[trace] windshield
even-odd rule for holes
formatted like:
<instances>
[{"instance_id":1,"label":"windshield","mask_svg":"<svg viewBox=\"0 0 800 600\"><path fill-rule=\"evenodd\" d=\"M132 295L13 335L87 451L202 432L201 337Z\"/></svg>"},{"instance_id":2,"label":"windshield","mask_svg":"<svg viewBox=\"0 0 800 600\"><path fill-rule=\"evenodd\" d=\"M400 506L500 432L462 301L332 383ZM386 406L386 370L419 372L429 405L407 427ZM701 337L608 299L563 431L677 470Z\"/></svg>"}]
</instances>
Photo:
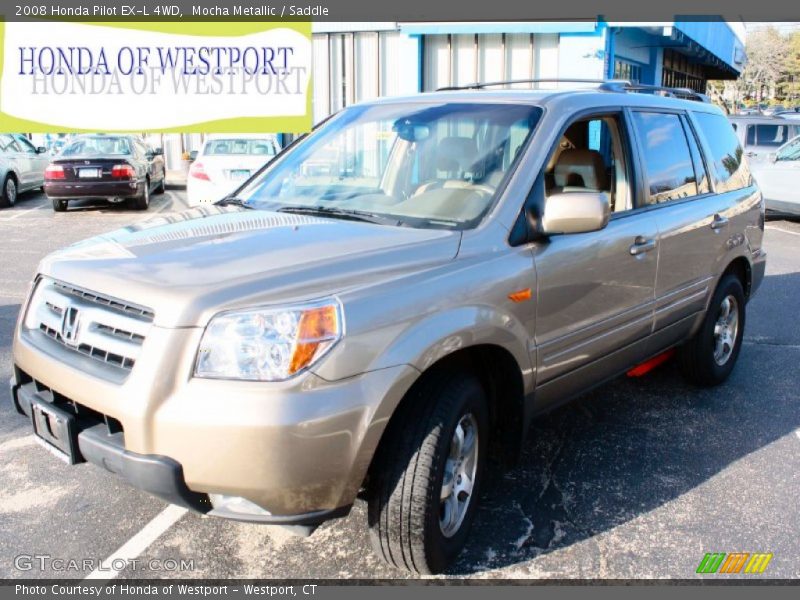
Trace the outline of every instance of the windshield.
<instances>
[{"instance_id":1,"label":"windshield","mask_svg":"<svg viewBox=\"0 0 800 600\"><path fill-rule=\"evenodd\" d=\"M238 197L252 207L270 210L318 210L341 216L347 211L383 217L406 226L464 229L474 227L491 207L498 191L542 113L538 107L509 104L414 104L359 106L348 109L330 121L238 192Z\"/></svg>"},{"instance_id":2,"label":"windshield","mask_svg":"<svg viewBox=\"0 0 800 600\"><path fill-rule=\"evenodd\" d=\"M274 145L268 140L264 139L216 139L207 142L202 153L207 156L220 155L275 155Z\"/></svg>"},{"instance_id":3,"label":"windshield","mask_svg":"<svg viewBox=\"0 0 800 600\"><path fill-rule=\"evenodd\" d=\"M800 137L798 137L792 142L791 142L778 151L777 156L777 160L787 161L800 160Z\"/></svg>"},{"instance_id":4,"label":"windshield","mask_svg":"<svg viewBox=\"0 0 800 600\"><path fill-rule=\"evenodd\" d=\"M61 153L62 156L105 156L126 155L131 153L130 145L128 139L123 137L85 137L76 140L65 146Z\"/></svg>"}]
</instances>

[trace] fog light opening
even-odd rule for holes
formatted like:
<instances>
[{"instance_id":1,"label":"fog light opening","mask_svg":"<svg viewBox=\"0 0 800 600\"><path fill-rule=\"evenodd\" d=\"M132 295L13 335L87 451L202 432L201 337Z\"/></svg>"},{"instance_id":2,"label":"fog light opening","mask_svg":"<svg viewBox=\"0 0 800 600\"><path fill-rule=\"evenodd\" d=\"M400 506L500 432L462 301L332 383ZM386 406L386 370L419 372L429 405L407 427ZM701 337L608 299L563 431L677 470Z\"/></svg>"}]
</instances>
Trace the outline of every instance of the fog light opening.
<instances>
[{"instance_id":1,"label":"fog light opening","mask_svg":"<svg viewBox=\"0 0 800 600\"><path fill-rule=\"evenodd\" d=\"M211 503L214 509L217 510L243 515L248 515L271 516L271 513L254 503L242 497L219 494L208 494Z\"/></svg>"}]
</instances>

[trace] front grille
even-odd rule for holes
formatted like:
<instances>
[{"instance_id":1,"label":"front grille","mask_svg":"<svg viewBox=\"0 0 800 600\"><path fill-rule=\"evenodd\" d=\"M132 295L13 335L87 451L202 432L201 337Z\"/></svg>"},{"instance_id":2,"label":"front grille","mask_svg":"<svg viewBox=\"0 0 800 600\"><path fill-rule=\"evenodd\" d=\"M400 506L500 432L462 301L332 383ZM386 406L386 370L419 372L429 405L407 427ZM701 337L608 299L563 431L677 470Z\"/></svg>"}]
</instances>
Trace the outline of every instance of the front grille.
<instances>
[{"instance_id":1,"label":"front grille","mask_svg":"<svg viewBox=\"0 0 800 600\"><path fill-rule=\"evenodd\" d=\"M119 311L143 317L152 321L154 317L153 313L150 309L121 301L111 297L97 294L87 290L56 281L51 282L53 287L65 293L99 304L108 306Z\"/></svg>"},{"instance_id":2,"label":"front grille","mask_svg":"<svg viewBox=\"0 0 800 600\"><path fill-rule=\"evenodd\" d=\"M125 370L133 369L154 318L152 310L103 295L55 281L43 279L38 284L26 316L26 326L41 332L50 340L78 354L84 355L110 366Z\"/></svg>"}]
</instances>

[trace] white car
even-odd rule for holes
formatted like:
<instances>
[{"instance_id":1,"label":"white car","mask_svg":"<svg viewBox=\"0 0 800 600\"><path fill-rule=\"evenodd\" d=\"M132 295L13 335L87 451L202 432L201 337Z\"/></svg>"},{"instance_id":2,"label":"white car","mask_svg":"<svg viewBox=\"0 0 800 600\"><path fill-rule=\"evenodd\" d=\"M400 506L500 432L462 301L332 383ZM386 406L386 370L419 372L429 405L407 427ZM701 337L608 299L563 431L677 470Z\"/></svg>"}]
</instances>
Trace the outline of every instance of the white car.
<instances>
[{"instance_id":1,"label":"white car","mask_svg":"<svg viewBox=\"0 0 800 600\"><path fill-rule=\"evenodd\" d=\"M751 165L752 171L759 185L765 200L766 209L773 212L800 216L800 134L779 148L767 161L758 162Z\"/></svg>"},{"instance_id":2,"label":"white car","mask_svg":"<svg viewBox=\"0 0 800 600\"><path fill-rule=\"evenodd\" d=\"M191 206L218 201L232 192L259 169L277 155L279 148L276 138L270 135L257 135L232 134L211 136L207 139L203 147L196 157L188 173L187 186L188 201Z\"/></svg>"}]
</instances>

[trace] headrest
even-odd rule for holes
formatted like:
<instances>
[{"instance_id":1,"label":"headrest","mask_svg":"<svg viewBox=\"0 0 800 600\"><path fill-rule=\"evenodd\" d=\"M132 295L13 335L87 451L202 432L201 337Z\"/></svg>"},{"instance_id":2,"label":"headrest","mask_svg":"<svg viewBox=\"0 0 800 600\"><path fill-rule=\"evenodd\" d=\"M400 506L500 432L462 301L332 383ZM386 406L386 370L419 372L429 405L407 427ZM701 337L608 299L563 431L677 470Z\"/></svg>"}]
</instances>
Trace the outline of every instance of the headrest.
<instances>
[{"instance_id":1,"label":"headrest","mask_svg":"<svg viewBox=\"0 0 800 600\"><path fill-rule=\"evenodd\" d=\"M437 167L441 170L451 172L457 171L464 172L471 172L478 158L477 146L474 139L467 137L453 137L444 137L439 143L437 150Z\"/></svg>"},{"instance_id":2,"label":"headrest","mask_svg":"<svg viewBox=\"0 0 800 600\"><path fill-rule=\"evenodd\" d=\"M569 149L563 151L559 157L554 170L555 184L560 187L573 186L597 190L605 190L607 186L605 165L602 155L597 151L586 149Z\"/></svg>"}]
</instances>

